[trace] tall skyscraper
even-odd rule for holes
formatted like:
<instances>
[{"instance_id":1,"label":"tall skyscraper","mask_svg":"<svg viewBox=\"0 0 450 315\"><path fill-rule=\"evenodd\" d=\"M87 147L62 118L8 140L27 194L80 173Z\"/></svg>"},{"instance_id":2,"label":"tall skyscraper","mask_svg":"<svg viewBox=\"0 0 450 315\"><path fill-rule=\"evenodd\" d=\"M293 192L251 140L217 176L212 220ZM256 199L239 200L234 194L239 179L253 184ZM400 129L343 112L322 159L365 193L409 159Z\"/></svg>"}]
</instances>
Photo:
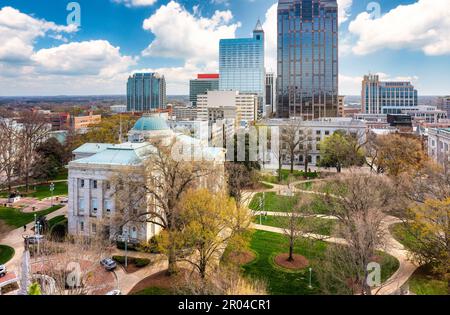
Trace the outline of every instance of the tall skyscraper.
<instances>
[{"instance_id":1,"label":"tall skyscraper","mask_svg":"<svg viewBox=\"0 0 450 315\"><path fill-rule=\"evenodd\" d=\"M127 111L132 112L148 112L160 110L166 108L167 99L166 94L166 84L164 76L157 73L137 73L129 77L127 84Z\"/></svg>"},{"instance_id":2,"label":"tall skyscraper","mask_svg":"<svg viewBox=\"0 0 450 315\"><path fill-rule=\"evenodd\" d=\"M196 79L190 81L190 102L194 108L197 104L197 96L200 94L204 94L209 91L219 90L219 74L198 74Z\"/></svg>"},{"instance_id":3,"label":"tall skyscraper","mask_svg":"<svg viewBox=\"0 0 450 315\"><path fill-rule=\"evenodd\" d=\"M418 94L413 85L409 82L390 82L380 81L379 76L377 75L365 75L362 84L362 112L370 114L401 114L403 110L407 110L416 109L418 105Z\"/></svg>"},{"instance_id":4,"label":"tall skyscraper","mask_svg":"<svg viewBox=\"0 0 450 315\"><path fill-rule=\"evenodd\" d=\"M274 73L266 73L265 88L265 94L266 114L268 115L272 115L276 113L276 81Z\"/></svg>"},{"instance_id":5,"label":"tall skyscraper","mask_svg":"<svg viewBox=\"0 0 450 315\"><path fill-rule=\"evenodd\" d=\"M265 114L265 103L264 99L265 85L264 48L265 35L259 19L253 33L253 38L225 39L220 40L219 59L219 67L220 71L219 90L231 90L238 91L242 93L250 93L257 94L259 99L258 111L260 116Z\"/></svg>"},{"instance_id":6,"label":"tall skyscraper","mask_svg":"<svg viewBox=\"0 0 450 315\"><path fill-rule=\"evenodd\" d=\"M338 8L336 0L278 0L278 56L277 113L278 117L301 117L306 120L323 117L333 117L338 115Z\"/></svg>"}]
</instances>

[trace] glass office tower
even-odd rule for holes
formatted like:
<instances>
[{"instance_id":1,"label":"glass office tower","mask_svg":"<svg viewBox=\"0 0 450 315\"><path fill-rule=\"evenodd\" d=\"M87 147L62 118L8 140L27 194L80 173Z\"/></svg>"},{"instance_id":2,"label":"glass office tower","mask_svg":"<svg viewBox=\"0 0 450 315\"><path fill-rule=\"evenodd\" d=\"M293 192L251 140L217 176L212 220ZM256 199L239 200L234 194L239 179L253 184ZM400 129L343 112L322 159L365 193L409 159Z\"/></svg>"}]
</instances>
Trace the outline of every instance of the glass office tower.
<instances>
[{"instance_id":1,"label":"glass office tower","mask_svg":"<svg viewBox=\"0 0 450 315\"><path fill-rule=\"evenodd\" d=\"M202 95L209 91L219 90L219 74L198 74L196 79L190 81L190 102L192 106L197 107L197 96Z\"/></svg>"},{"instance_id":2,"label":"glass office tower","mask_svg":"<svg viewBox=\"0 0 450 315\"><path fill-rule=\"evenodd\" d=\"M157 73L137 73L129 77L127 84L127 111L132 112L148 112L160 110L166 108L167 99L166 94L166 84L164 76Z\"/></svg>"},{"instance_id":3,"label":"glass office tower","mask_svg":"<svg viewBox=\"0 0 450 315\"><path fill-rule=\"evenodd\" d=\"M380 81L379 76L377 75L365 75L362 84L362 112L370 114L400 114L405 110L413 110L418 108L418 92L410 82L401 81L393 82Z\"/></svg>"},{"instance_id":4,"label":"glass office tower","mask_svg":"<svg viewBox=\"0 0 450 315\"><path fill-rule=\"evenodd\" d=\"M334 117L338 115L338 8L336 0L278 0L278 59L277 72L278 76L277 89L277 116L282 117L301 117L306 120L324 117Z\"/></svg>"},{"instance_id":5,"label":"glass office tower","mask_svg":"<svg viewBox=\"0 0 450 315\"><path fill-rule=\"evenodd\" d=\"M243 93L253 93L258 95L259 99L258 111L259 115L264 115L265 111L265 106L264 95L265 89L264 44L265 38L263 29L259 20L253 32L253 38L223 39L220 41L219 56L219 70L220 74L219 85L219 90L234 90Z\"/></svg>"}]
</instances>

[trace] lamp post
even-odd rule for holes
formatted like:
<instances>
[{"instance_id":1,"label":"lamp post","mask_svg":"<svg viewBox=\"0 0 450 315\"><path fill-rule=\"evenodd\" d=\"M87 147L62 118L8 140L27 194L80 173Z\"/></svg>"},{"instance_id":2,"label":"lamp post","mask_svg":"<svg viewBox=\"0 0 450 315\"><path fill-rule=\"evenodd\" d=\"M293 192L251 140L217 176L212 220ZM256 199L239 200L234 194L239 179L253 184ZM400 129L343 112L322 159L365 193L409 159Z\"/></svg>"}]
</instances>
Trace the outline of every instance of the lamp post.
<instances>
[{"instance_id":1,"label":"lamp post","mask_svg":"<svg viewBox=\"0 0 450 315\"><path fill-rule=\"evenodd\" d=\"M37 215L38 214L34 213L34 222L35 228L34 233L36 236L37 222Z\"/></svg>"},{"instance_id":2,"label":"lamp post","mask_svg":"<svg viewBox=\"0 0 450 315\"><path fill-rule=\"evenodd\" d=\"M311 289L312 289L312 269L310 266L309 271L309 284L308 288Z\"/></svg>"},{"instance_id":3,"label":"lamp post","mask_svg":"<svg viewBox=\"0 0 450 315\"><path fill-rule=\"evenodd\" d=\"M125 232L125 268L127 268L128 262L128 252L127 250L129 237L128 239L128 232Z\"/></svg>"},{"instance_id":4,"label":"lamp post","mask_svg":"<svg viewBox=\"0 0 450 315\"><path fill-rule=\"evenodd\" d=\"M53 194L55 186L53 182L50 184L51 200L51 207L53 207Z\"/></svg>"}]
</instances>

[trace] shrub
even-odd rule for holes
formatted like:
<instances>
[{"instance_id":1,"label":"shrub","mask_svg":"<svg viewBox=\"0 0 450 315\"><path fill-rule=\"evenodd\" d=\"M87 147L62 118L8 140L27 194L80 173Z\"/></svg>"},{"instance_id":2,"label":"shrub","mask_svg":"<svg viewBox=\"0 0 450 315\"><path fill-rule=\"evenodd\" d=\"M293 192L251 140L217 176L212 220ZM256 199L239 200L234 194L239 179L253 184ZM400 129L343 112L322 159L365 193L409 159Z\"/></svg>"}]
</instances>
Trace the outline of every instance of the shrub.
<instances>
[{"instance_id":1,"label":"shrub","mask_svg":"<svg viewBox=\"0 0 450 315\"><path fill-rule=\"evenodd\" d=\"M146 266L150 264L150 260L146 258L135 258L134 261L135 266L139 268L145 267Z\"/></svg>"}]
</instances>

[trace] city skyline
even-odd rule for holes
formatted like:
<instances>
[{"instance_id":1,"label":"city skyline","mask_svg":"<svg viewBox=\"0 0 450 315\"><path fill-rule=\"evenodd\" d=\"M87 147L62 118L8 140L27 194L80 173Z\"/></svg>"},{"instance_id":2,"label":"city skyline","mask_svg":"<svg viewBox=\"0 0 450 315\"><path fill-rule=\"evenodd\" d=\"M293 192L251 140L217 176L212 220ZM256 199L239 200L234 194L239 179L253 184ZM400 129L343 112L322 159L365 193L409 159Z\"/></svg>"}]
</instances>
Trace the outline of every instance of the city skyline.
<instances>
[{"instance_id":1,"label":"city skyline","mask_svg":"<svg viewBox=\"0 0 450 315\"><path fill-rule=\"evenodd\" d=\"M93 3L83 0L78 1L81 8L81 26L77 28L65 22L70 11L65 10L68 2L60 1L50 8L39 1L27 2L15 0L3 1L0 10L0 38L4 44L0 48L0 96L126 94L124 84L130 74L137 72L157 72L165 75L167 83L167 95L189 95L189 81L198 73L218 73L219 39L250 37L256 21L260 18L266 35L266 72L276 72L276 0L211 1L144 1L100 0ZM450 12L450 2L443 0L417 0L379 1L380 15L370 12L372 1L338 0L340 21L339 32L339 94L350 95L360 95L363 76L369 73L378 74L382 80L412 81L420 95L448 95L445 67L450 51L447 39L450 35L449 21L445 18Z\"/></svg>"}]
</instances>

